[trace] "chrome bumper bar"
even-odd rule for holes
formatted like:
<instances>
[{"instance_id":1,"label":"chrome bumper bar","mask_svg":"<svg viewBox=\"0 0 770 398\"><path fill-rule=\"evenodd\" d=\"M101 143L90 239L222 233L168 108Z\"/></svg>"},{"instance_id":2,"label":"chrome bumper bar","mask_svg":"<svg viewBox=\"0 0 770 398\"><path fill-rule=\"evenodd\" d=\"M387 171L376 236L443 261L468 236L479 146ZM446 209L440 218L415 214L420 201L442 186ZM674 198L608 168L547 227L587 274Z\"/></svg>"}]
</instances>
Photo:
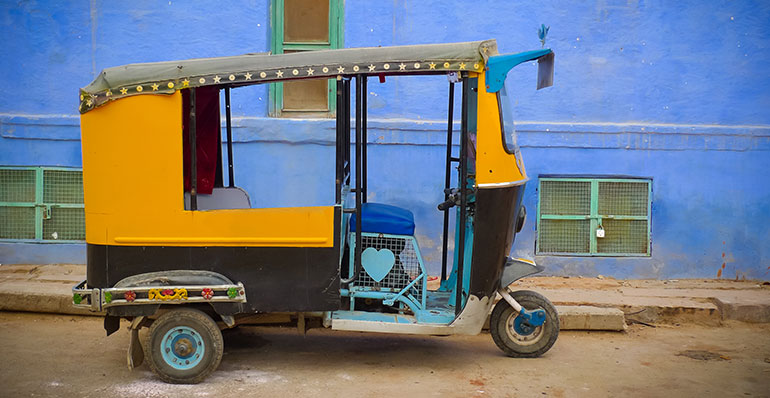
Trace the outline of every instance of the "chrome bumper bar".
<instances>
[{"instance_id":1,"label":"chrome bumper bar","mask_svg":"<svg viewBox=\"0 0 770 398\"><path fill-rule=\"evenodd\" d=\"M118 288L89 288L84 280L72 288L73 300L73 305L78 308L86 308L96 312L100 312L107 308L115 306L157 304L219 303L246 303L245 289L242 283L223 285L159 286L126 287Z\"/></svg>"}]
</instances>

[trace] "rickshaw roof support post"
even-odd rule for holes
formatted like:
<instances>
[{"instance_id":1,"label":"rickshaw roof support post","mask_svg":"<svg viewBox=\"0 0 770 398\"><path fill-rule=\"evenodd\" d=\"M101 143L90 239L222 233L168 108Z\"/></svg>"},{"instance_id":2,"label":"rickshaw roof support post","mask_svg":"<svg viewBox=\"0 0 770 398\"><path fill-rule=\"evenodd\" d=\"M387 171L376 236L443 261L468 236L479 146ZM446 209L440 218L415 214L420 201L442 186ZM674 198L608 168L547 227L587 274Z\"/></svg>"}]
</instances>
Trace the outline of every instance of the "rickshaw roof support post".
<instances>
[{"instance_id":1,"label":"rickshaw roof support post","mask_svg":"<svg viewBox=\"0 0 770 398\"><path fill-rule=\"evenodd\" d=\"M350 120L351 113L350 108L350 90L351 92L350 78L347 79L343 78L344 91L343 96L345 112L344 125L344 137L345 163L344 167L345 175L345 184L350 185L350 163L351 157L350 150L351 144L350 137L351 133Z\"/></svg>"},{"instance_id":2,"label":"rickshaw roof support post","mask_svg":"<svg viewBox=\"0 0 770 398\"><path fill-rule=\"evenodd\" d=\"M368 166L367 168L368 160L367 147L368 142L367 129L367 83L368 77L365 75L358 75L357 79L362 79L362 94L361 99L362 103L361 107L362 119L362 194L362 203L366 203L368 194Z\"/></svg>"},{"instance_id":3,"label":"rickshaw roof support post","mask_svg":"<svg viewBox=\"0 0 770 398\"><path fill-rule=\"evenodd\" d=\"M444 201L449 200L449 192L451 181L451 173L453 132L454 92L454 84L451 80L449 83L449 98L448 111L446 156L445 177L445 190ZM449 227L449 215L450 207L444 210L442 250L442 258L441 281L446 280L447 276L448 243Z\"/></svg>"},{"instance_id":4,"label":"rickshaw roof support post","mask_svg":"<svg viewBox=\"0 0 770 398\"><path fill-rule=\"evenodd\" d=\"M190 210L194 211L197 210L197 149L196 126L196 88L190 88L190 94L189 98L190 102L189 127L190 169Z\"/></svg>"},{"instance_id":5,"label":"rickshaw roof support post","mask_svg":"<svg viewBox=\"0 0 770 398\"><path fill-rule=\"evenodd\" d=\"M458 248L457 265L457 280L455 306L455 315L459 316L463 308L463 291L464 259L467 213L466 215L467 195L467 151L468 129L468 98L470 94L470 87L467 73L462 73L462 91L460 152L459 156L460 162L460 171L458 180L458 184L460 192L459 230L459 242L455 242Z\"/></svg>"},{"instance_id":6,"label":"rickshaw roof support post","mask_svg":"<svg viewBox=\"0 0 770 398\"><path fill-rule=\"evenodd\" d=\"M490 93L495 93L502 89L509 71L513 68L522 63L535 60L538 60L538 89L551 86L553 81L554 59L553 53L551 49L542 49L512 54L508 54L491 56L487 61L486 74L486 91Z\"/></svg>"},{"instance_id":7,"label":"rickshaw roof support post","mask_svg":"<svg viewBox=\"0 0 770 398\"><path fill-rule=\"evenodd\" d=\"M234 182L233 156L232 139L231 109L230 100L230 88L228 85L225 89L225 99L226 121L227 146L228 150L228 187L235 187Z\"/></svg>"},{"instance_id":8,"label":"rickshaw roof support post","mask_svg":"<svg viewBox=\"0 0 770 398\"><path fill-rule=\"evenodd\" d=\"M345 112L343 99L344 87L343 80L340 79L336 81L336 107L337 111L336 118L336 154L335 158L336 162L336 176L335 203L339 205L343 204L342 190L344 175L344 151L343 147L344 141L343 137Z\"/></svg>"},{"instance_id":9,"label":"rickshaw roof support post","mask_svg":"<svg viewBox=\"0 0 770 398\"><path fill-rule=\"evenodd\" d=\"M364 82L365 77L361 75L356 75L356 92L355 145L355 187L354 191L355 195L356 234L355 238L354 263L353 274L346 279L341 279L341 284L347 284L356 280L361 268L362 242L362 238L361 233L362 229L363 165L363 150L364 142L363 119L365 118L364 101L363 99L365 83ZM345 134L349 134L348 130Z\"/></svg>"}]
</instances>

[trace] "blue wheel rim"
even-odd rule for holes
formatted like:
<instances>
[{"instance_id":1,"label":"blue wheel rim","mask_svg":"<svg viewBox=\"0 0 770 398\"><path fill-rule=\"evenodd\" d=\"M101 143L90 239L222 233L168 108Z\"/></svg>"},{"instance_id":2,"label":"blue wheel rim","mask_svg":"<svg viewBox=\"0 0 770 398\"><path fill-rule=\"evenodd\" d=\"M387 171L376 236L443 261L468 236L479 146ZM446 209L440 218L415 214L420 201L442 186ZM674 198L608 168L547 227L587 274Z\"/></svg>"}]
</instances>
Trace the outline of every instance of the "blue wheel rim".
<instances>
[{"instance_id":1,"label":"blue wheel rim","mask_svg":"<svg viewBox=\"0 0 770 398\"><path fill-rule=\"evenodd\" d=\"M187 326L177 326L166 332L161 341L161 349L162 357L166 364L177 370L186 370L196 367L203 359L206 348L201 335L194 329Z\"/></svg>"}]
</instances>

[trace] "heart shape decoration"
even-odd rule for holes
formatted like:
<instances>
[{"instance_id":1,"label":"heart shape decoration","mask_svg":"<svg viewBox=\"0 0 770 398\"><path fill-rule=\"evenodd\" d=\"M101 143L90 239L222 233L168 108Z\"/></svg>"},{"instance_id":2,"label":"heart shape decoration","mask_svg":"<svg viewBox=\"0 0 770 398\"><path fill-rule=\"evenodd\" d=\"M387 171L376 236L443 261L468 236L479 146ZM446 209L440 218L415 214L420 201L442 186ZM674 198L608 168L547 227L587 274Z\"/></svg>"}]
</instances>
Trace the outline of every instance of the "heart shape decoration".
<instances>
[{"instance_id":1,"label":"heart shape decoration","mask_svg":"<svg viewBox=\"0 0 770 398\"><path fill-rule=\"evenodd\" d=\"M374 248L370 247L363 250L361 259L363 268L371 278L377 282L380 282L392 269L395 263L395 256L393 252L387 249L378 250Z\"/></svg>"}]
</instances>

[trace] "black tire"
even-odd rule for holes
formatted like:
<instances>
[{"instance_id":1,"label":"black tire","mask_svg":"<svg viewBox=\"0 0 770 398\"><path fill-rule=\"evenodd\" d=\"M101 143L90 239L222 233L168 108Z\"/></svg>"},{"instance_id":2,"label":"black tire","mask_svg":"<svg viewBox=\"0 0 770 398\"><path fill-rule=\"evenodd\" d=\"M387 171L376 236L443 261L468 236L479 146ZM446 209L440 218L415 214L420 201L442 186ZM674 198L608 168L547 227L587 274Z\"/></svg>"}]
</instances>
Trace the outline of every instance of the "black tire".
<instances>
[{"instance_id":1,"label":"black tire","mask_svg":"<svg viewBox=\"0 0 770 398\"><path fill-rule=\"evenodd\" d=\"M202 311L189 308L182 308L166 312L153 322L149 330L144 349L147 359L147 364L154 373L165 382L177 384L196 384L203 380L216 369L221 361L223 353L223 338L220 330L214 321Z\"/></svg>"},{"instance_id":2,"label":"black tire","mask_svg":"<svg viewBox=\"0 0 770 398\"><path fill-rule=\"evenodd\" d=\"M523 290L511 293L512 297L527 310L542 309L546 311L546 319L543 325L536 328L530 335L519 335L513 328L513 322L518 315L508 303L503 298L496 304L490 319L490 332L495 343L507 356L521 358L532 358L541 356L551 348L557 339L559 331L559 322L557 310L548 299L536 292Z\"/></svg>"}]
</instances>

